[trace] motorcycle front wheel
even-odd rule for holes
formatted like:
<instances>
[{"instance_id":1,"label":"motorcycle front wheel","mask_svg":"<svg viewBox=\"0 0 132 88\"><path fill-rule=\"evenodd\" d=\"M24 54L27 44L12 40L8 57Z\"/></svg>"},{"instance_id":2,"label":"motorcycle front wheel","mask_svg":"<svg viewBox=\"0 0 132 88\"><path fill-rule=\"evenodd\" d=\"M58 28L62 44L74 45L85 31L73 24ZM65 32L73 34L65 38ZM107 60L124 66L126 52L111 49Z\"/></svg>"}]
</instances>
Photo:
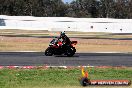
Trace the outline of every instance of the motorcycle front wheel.
<instances>
[{"instance_id":1,"label":"motorcycle front wheel","mask_svg":"<svg viewBox=\"0 0 132 88\"><path fill-rule=\"evenodd\" d=\"M53 51L51 47L48 47L45 51L45 55L48 56L52 56L53 55Z\"/></svg>"}]
</instances>

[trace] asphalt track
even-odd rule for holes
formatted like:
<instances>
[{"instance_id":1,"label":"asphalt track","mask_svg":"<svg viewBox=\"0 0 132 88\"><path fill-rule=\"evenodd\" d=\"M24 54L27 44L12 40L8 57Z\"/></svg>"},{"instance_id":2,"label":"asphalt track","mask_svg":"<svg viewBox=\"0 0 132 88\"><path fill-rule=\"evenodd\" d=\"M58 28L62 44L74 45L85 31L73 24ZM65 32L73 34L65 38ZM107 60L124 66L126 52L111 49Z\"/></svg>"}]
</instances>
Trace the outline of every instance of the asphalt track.
<instances>
[{"instance_id":1,"label":"asphalt track","mask_svg":"<svg viewBox=\"0 0 132 88\"><path fill-rule=\"evenodd\" d=\"M7 66L11 65L15 66L13 65L22 66L30 66L28 65L34 66L32 65L38 66L42 65L59 66L77 66L84 65L88 66L86 65L97 66L132 66L132 54L115 53L78 53L73 56L75 57L58 56L45 56L43 52L0 52L0 66Z\"/></svg>"}]
</instances>

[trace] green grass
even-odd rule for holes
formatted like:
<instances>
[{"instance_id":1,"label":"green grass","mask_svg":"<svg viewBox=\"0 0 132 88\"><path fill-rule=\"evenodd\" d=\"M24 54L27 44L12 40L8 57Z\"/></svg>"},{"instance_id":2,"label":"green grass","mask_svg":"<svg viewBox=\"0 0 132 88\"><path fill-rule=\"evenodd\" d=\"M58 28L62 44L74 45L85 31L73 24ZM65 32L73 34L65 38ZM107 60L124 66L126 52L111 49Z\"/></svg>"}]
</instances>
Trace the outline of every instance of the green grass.
<instances>
[{"instance_id":1,"label":"green grass","mask_svg":"<svg viewBox=\"0 0 132 88\"><path fill-rule=\"evenodd\" d=\"M81 76L81 72L80 69L64 69L52 68L47 70L43 69L34 69L30 70L26 69L1 69L0 72L0 88L55 88L53 87L59 88L63 88L61 87L68 88L81 88L81 87L78 80ZM132 69L104 69L94 68L90 68L90 70L89 75L91 79L128 79L132 81Z\"/></svg>"}]
</instances>

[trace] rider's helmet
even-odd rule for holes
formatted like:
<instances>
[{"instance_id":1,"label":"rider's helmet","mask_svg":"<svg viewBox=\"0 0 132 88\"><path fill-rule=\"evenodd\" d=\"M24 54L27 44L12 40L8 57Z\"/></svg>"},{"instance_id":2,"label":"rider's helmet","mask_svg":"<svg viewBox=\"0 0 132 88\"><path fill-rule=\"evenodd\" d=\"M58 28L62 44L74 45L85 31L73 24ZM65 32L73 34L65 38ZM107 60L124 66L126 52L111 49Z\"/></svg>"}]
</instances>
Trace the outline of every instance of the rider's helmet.
<instances>
[{"instance_id":1,"label":"rider's helmet","mask_svg":"<svg viewBox=\"0 0 132 88\"><path fill-rule=\"evenodd\" d=\"M61 36L62 38L65 37L65 31L63 32L61 32Z\"/></svg>"}]
</instances>

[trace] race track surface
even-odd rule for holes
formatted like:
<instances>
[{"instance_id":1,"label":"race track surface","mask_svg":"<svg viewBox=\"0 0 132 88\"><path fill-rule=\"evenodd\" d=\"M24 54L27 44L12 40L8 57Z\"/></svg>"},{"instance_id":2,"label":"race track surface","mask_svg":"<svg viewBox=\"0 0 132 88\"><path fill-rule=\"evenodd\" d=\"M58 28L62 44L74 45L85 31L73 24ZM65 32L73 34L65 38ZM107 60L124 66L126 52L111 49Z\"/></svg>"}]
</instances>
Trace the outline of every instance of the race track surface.
<instances>
[{"instance_id":1,"label":"race track surface","mask_svg":"<svg viewBox=\"0 0 132 88\"><path fill-rule=\"evenodd\" d=\"M25 66L33 65L38 66L42 65L59 66L76 66L85 65L87 66L88 64L92 66L132 66L132 54L115 53L78 53L73 56L75 57L58 56L45 56L43 52L0 52L0 66L6 66L10 65Z\"/></svg>"}]
</instances>

